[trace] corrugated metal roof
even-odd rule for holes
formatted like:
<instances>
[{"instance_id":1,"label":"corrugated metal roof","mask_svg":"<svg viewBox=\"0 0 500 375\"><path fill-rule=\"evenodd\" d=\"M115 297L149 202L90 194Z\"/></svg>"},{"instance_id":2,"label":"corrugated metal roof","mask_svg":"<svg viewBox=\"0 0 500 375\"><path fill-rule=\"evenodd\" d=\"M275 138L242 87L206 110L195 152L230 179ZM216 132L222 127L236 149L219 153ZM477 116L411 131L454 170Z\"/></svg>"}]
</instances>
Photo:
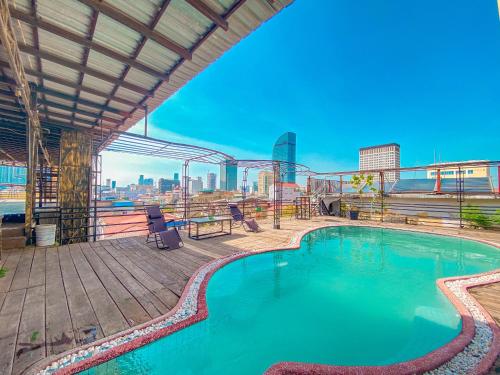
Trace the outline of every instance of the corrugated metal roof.
<instances>
[{"instance_id":1,"label":"corrugated metal roof","mask_svg":"<svg viewBox=\"0 0 500 375\"><path fill-rule=\"evenodd\" d=\"M37 85L42 120L70 126L94 126L96 131L127 130L144 116L146 104L151 112L232 46L291 2L291 0L274 1L269 0L172 0L12 0L10 8L17 40L21 51L21 57L28 79ZM16 88L3 47L0 51L0 81L14 89ZM4 116L9 106L0 106L0 122ZM20 110L15 101L10 110ZM196 1L204 3L202 7L196 6ZM225 22L230 26L225 32Z\"/></svg>"}]
</instances>

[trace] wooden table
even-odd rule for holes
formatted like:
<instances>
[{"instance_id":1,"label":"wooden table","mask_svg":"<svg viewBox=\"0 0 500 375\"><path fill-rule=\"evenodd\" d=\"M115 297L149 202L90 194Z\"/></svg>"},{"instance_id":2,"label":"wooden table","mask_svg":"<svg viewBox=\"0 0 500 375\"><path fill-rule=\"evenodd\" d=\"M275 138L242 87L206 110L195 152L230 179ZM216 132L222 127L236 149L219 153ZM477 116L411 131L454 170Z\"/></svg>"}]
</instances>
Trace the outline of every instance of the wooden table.
<instances>
[{"instance_id":1,"label":"wooden table","mask_svg":"<svg viewBox=\"0 0 500 375\"><path fill-rule=\"evenodd\" d=\"M232 225L232 217L222 216L216 216L212 217L193 218L189 220L189 229L188 234L190 239L198 240L215 237L227 235L231 235L232 231L231 229ZM199 233L199 227L202 225L211 224L209 223L220 224L220 230L218 230L206 233ZM224 222L228 222L228 230L224 231ZM192 231L192 226L196 227L195 228L195 235Z\"/></svg>"}]
</instances>

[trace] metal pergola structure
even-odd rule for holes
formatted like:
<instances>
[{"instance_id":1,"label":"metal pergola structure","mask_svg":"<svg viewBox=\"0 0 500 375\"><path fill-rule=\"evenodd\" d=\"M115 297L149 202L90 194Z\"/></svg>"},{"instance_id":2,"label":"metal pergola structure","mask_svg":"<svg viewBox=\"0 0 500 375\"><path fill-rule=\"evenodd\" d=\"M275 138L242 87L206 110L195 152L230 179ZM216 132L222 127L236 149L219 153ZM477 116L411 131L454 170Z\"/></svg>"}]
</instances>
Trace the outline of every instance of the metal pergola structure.
<instances>
[{"instance_id":1,"label":"metal pergola structure","mask_svg":"<svg viewBox=\"0 0 500 375\"><path fill-rule=\"evenodd\" d=\"M233 165L243 169L242 191L243 205L243 216L245 213L245 203L247 187L247 180L249 169L256 169L273 172L273 182L274 192L273 190L274 220L273 227L280 230L281 212L282 206L283 178L287 171L294 170L296 175L303 176L311 176L315 174L310 168L302 164L276 160L235 160Z\"/></svg>"}]
</instances>

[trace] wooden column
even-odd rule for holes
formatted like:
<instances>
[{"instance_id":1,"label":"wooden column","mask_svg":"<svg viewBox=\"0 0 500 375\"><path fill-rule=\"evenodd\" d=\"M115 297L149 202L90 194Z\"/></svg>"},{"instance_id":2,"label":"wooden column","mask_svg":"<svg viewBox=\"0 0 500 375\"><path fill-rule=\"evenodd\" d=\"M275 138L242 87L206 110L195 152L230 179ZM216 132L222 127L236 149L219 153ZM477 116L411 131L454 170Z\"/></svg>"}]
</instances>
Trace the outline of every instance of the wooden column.
<instances>
[{"instance_id":1,"label":"wooden column","mask_svg":"<svg viewBox=\"0 0 500 375\"><path fill-rule=\"evenodd\" d=\"M88 230L90 199L91 179L92 157L91 158L92 146L91 136L88 132L73 130L64 130L61 132L60 149L59 195L59 204L62 212L61 229L61 238L64 243L82 242L87 240Z\"/></svg>"}]
</instances>

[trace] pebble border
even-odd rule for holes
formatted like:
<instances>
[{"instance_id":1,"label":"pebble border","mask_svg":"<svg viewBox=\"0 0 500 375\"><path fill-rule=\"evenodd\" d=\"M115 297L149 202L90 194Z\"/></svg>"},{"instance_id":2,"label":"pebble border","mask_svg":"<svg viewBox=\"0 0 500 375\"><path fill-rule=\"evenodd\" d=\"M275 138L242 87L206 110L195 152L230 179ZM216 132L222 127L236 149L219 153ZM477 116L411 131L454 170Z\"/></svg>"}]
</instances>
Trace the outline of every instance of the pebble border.
<instances>
[{"instance_id":1,"label":"pebble border","mask_svg":"<svg viewBox=\"0 0 500 375\"><path fill-rule=\"evenodd\" d=\"M266 371L266 375L311 374L425 374L433 375L456 374L482 374L490 368L500 353L500 330L486 310L466 291L470 288L500 281L500 270L470 276L442 279L436 281L437 285L450 300L462 317L462 331L457 337L447 344L424 356L414 360L386 366L339 366L289 362L281 362L272 366ZM60 358L40 370L40 366L47 363L46 359L33 366L37 375L56 375L74 374L124 354L204 319L208 316L205 294L209 279L217 271L229 263L247 256L267 252L298 249L302 239L306 234L316 230L340 225L327 224L304 230L294 235L286 247L244 251L226 257L220 258L200 267L190 279L176 306L167 314L136 327L62 354ZM365 224L357 226L373 227ZM452 233L450 236L461 237Z\"/></svg>"}]
</instances>

